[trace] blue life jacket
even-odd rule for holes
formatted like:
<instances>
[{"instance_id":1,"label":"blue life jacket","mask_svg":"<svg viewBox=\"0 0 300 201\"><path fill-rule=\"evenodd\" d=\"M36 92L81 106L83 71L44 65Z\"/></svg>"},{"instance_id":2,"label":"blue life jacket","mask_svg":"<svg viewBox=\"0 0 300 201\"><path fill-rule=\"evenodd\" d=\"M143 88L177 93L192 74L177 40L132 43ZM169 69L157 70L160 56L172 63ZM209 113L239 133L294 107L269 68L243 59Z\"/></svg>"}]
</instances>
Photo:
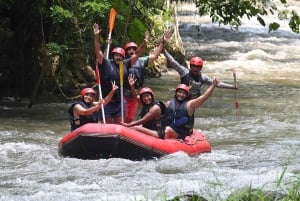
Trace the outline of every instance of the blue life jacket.
<instances>
[{"instance_id":1,"label":"blue life jacket","mask_svg":"<svg viewBox=\"0 0 300 201\"><path fill-rule=\"evenodd\" d=\"M170 102L170 103L165 112L162 118L162 123L164 127L169 126L178 134L178 138L183 139L188 135L192 134L193 130L194 118L194 114L191 116L188 115L186 107L188 100L182 101L176 109L176 98L173 98Z\"/></svg>"}]
</instances>

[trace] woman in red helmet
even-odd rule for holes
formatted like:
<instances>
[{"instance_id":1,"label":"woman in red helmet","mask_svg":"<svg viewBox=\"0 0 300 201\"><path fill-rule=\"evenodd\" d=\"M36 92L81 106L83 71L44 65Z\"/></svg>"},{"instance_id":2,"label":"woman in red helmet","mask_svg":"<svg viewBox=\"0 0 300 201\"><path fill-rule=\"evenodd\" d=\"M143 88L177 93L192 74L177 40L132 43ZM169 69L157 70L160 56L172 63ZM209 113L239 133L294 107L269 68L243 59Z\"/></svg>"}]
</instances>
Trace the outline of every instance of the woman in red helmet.
<instances>
[{"instance_id":1,"label":"woman in red helmet","mask_svg":"<svg viewBox=\"0 0 300 201\"><path fill-rule=\"evenodd\" d=\"M104 58L104 55L100 48L99 37L100 30L98 24L95 23L93 26L94 34L94 42L95 52L97 60L97 65L99 66L101 85L102 93L105 97L112 89L111 83L113 80L120 89L119 65L122 60L124 64L124 70L123 68L124 76L124 88L129 88L128 81L127 83L128 73L127 69L136 62L138 58L141 54L143 50L141 49L136 51L134 55L129 59L124 60L125 56L125 50L120 47L113 48L112 53L112 59ZM121 115L122 117L121 110L121 95L118 89L112 98L111 102L107 104L104 108L106 121L108 123L115 123L119 124L122 120Z\"/></svg>"},{"instance_id":2,"label":"woman in red helmet","mask_svg":"<svg viewBox=\"0 0 300 201\"><path fill-rule=\"evenodd\" d=\"M141 125L146 128L151 130L155 130L155 131L159 129L161 125L161 120L160 122L161 116L165 111L165 107L164 103L160 102L155 102L154 98L154 94L151 88L147 87L143 87L140 91L140 96L139 94L140 102L142 105L142 109L140 115L140 119L133 121L129 123L122 123L122 125L129 127L135 126L137 125Z\"/></svg>"},{"instance_id":3,"label":"woman in red helmet","mask_svg":"<svg viewBox=\"0 0 300 201\"><path fill-rule=\"evenodd\" d=\"M164 47L164 43L159 43L156 48L152 51L150 52L148 56L139 57L137 61L128 69L128 74L133 74L136 80L135 84L135 88L138 92L143 86L144 82L144 69L151 64L152 64L162 51ZM134 118L136 114L138 108L139 102L138 104L138 99L136 99L128 88L124 90L124 94L126 101L126 108L125 123L127 123L131 122ZM136 52L138 48L141 48L134 42L130 42L125 45L125 50L126 58L131 58ZM148 41L149 35L148 31L147 33L146 31L144 41L141 46L144 50L146 46ZM165 41L171 37L172 33L170 32L166 32L163 37L164 37L164 41Z\"/></svg>"},{"instance_id":4,"label":"woman in red helmet","mask_svg":"<svg viewBox=\"0 0 300 201\"><path fill-rule=\"evenodd\" d=\"M116 83L112 83L112 91L106 96L104 100L99 98L99 102L95 102L95 98L96 94L95 90L91 88L84 88L81 92L80 94L81 98L81 102L77 102L72 104L68 111L70 115L71 131L72 131L81 126L87 123L95 123L99 122L99 117L101 113L99 113L99 110L101 110L101 105L103 104L105 105L110 102L111 99L114 93L118 88L115 84Z\"/></svg>"},{"instance_id":5,"label":"woman in red helmet","mask_svg":"<svg viewBox=\"0 0 300 201\"><path fill-rule=\"evenodd\" d=\"M189 91L190 91L189 86L183 84L179 84L176 89L175 93L175 97L166 103L166 110L161 120L161 127L156 131L152 130L142 127L135 127L135 129L152 136L162 138L162 139L167 138L176 138L184 140L186 136L192 134L193 129L194 117L194 113L197 108L201 107L203 103L207 100L219 82L217 78L214 78L212 83L207 89L204 94L194 99L188 99Z\"/></svg>"},{"instance_id":6,"label":"woman in red helmet","mask_svg":"<svg viewBox=\"0 0 300 201\"><path fill-rule=\"evenodd\" d=\"M204 63L202 59L202 58L196 56L191 58L189 64L190 62L190 69L187 68L181 65L165 50L163 52L168 61L171 68L175 69L178 73L180 77L181 81L182 84L186 84L190 87L190 91L189 96L190 99L198 97L201 95L201 87L203 84L207 85L211 85L213 81L211 78L201 72ZM215 87L222 88L233 89L237 89L237 86L235 85L228 84L223 82L219 82L219 84Z\"/></svg>"}]
</instances>

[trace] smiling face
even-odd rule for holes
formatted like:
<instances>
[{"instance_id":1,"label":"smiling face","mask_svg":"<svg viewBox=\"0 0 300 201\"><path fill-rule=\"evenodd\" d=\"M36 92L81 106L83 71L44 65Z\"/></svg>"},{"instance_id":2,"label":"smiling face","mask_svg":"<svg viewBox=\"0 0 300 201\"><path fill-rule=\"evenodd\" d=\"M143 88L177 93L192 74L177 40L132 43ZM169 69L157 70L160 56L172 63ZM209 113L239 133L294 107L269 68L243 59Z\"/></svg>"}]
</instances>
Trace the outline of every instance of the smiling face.
<instances>
[{"instance_id":1,"label":"smiling face","mask_svg":"<svg viewBox=\"0 0 300 201\"><path fill-rule=\"evenodd\" d=\"M128 47L126 50L126 54L131 57L131 56L135 54L137 48L135 47Z\"/></svg>"},{"instance_id":2,"label":"smiling face","mask_svg":"<svg viewBox=\"0 0 300 201\"><path fill-rule=\"evenodd\" d=\"M92 93L86 93L83 97L83 101L87 103L92 103L94 100L95 95Z\"/></svg>"},{"instance_id":3,"label":"smiling face","mask_svg":"<svg viewBox=\"0 0 300 201\"><path fill-rule=\"evenodd\" d=\"M120 61L124 61L122 60L124 59L122 55L118 53L114 53L113 55L113 59L116 64L119 65Z\"/></svg>"},{"instance_id":4,"label":"smiling face","mask_svg":"<svg viewBox=\"0 0 300 201\"><path fill-rule=\"evenodd\" d=\"M186 99L188 95L187 91L186 91L182 89L177 89L175 95L178 101L181 101Z\"/></svg>"},{"instance_id":5,"label":"smiling face","mask_svg":"<svg viewBox=\"0 0 300 201\"><path fill-rule=\"evenodd\" d=\"M153 102L153 98L151 94L149 93L143 93L141 96L142 102L146 105L148 105L152 103Z\"/></svg>"}]
</instances>

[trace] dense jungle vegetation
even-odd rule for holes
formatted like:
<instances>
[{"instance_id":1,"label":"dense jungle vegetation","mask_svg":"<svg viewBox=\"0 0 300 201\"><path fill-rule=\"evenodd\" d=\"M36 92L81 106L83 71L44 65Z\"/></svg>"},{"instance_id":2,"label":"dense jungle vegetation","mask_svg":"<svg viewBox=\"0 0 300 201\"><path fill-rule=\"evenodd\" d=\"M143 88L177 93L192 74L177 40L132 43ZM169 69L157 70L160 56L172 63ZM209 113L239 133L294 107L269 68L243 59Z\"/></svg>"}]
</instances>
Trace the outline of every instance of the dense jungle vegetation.
<instances>
[{"instance_id":1,"label":"dense jungle vegetation","mask_svg":"<svg viewBox=\"0 0 300 201\"><path fill-rule=\"evenodd\" d=\"M109 11L112 7L116 9L117 13L116 21L112 35L114 45L123 46L127 41L143 42L145 30L150 30L151 42L148 46L147 51L154 47L155 42L174 21L172 17L174 13L172 7L178 1L162 0L53 0L0 0L0 38L1 42L0 55L0 98L7 97L27 97L33 101L41 97L51 98L55 97L68 100L76 96L83 87L90 86L95 86L94 63L93 33L92 28L93 23L98 22L102 29L100 42L103 47L107 36ZM263 16L278 13L278 20L288 20L292 31L299 33L300 18L294 10L284 10L278 11L273 1L267 0L239 0L218 1L212 0L195 0L189 2L197 4L200 15L210 15L213 22L230 25L234 28L238 28L241 24L241 18L245 16L249 18L254 17L264 26L269 26L270 32L279 28L279 24L275 22L268 25L263 21ZM281 4L287 5L286 0L281 0Z\"/></svg>"}]
</instances>

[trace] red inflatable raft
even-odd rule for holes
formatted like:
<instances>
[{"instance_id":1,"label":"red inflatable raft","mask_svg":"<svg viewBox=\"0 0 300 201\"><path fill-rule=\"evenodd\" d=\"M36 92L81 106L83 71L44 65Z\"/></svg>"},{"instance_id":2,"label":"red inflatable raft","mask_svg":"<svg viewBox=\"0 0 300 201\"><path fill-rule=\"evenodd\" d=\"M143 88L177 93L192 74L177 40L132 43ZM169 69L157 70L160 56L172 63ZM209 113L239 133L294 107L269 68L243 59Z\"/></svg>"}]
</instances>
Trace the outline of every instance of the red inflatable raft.
<instances>
[{"instance_id":1,"label":"red inflatable raft","mask_svg":"<svg viewBox=\"0 0 300 201\"><path fill-rule=\"evenodd\" d=\"M195 129L192 135L185 138L185 140L169 139L161 139L153 137L132 129L120 125L110 124L103 124L91 123L83 126L64 136L58 143L59 155L66 157L73 157L83 159L117 158L123 158L133 160L139 160L157 158L169 154L181 151L186 153L191 156L195 156L201 153L211 151L211 146L203 134Z\"/></svg>"}]
</instances>

